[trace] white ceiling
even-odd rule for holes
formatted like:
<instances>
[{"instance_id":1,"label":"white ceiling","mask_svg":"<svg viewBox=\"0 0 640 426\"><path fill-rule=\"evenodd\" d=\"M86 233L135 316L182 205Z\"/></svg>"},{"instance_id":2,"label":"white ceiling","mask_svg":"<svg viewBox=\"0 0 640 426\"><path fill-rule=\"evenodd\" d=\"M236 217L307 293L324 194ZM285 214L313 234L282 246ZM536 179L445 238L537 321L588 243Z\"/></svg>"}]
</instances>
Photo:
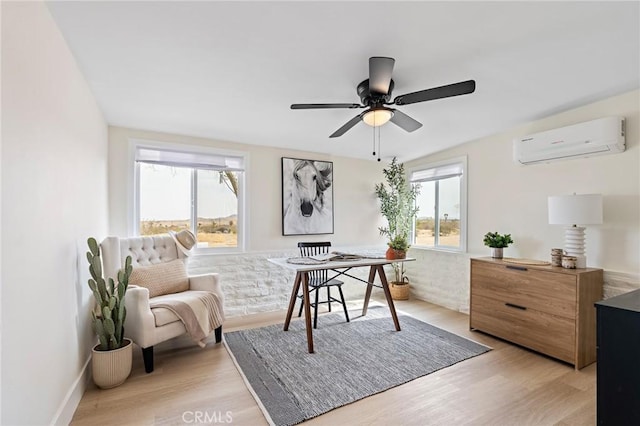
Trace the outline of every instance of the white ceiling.
<instances>
[{"instance_id":1,"label":"white ceiling","mask_svg":"<svg viewBox=\"0 0 640 426\"><path fill-rule=\"evenodd\" d=\"M640 88L640 2L172 2L146 2L49 2L49 8L79 63L110 125L204 137L213 139L326 153L334 155L371 159L372 129L362 122L341 137L329 140L328 136L362 110L289 110L290 103L359 103L355 86L368 77L369 56L389 56L396 59L393 96L474 78L478 87L473 94L398 107L425 126L410 134L390 123L381 128L383 158L397 155L403 162L616 94Z\"/></svg>"}]
</instances>

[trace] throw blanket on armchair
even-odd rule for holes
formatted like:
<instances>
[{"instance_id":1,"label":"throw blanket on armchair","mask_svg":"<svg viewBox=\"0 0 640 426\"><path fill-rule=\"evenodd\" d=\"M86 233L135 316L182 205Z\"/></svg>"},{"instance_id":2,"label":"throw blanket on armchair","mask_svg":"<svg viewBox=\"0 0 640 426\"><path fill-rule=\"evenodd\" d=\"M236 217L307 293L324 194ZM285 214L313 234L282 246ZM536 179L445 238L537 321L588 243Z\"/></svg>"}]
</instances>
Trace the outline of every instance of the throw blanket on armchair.
<instances>
[{"instance_id":1,"label":"throw blanket on armchair","mask_svg":"<svg viewBox=\"0 0 640 426\"><path fill-rule=\"evenodd\" d=\"M223 312L220 305L220 301L217 295L211 292L205 291L186 291L178 293L172 293L170 298L161 296L150 299L150 308L165 308L171 310L183 323L188 333L195 342L202 347L206 347L205 339L210 335L212 331L219 327L223 324L224 318Z\"/></svg>"}]
</instances>

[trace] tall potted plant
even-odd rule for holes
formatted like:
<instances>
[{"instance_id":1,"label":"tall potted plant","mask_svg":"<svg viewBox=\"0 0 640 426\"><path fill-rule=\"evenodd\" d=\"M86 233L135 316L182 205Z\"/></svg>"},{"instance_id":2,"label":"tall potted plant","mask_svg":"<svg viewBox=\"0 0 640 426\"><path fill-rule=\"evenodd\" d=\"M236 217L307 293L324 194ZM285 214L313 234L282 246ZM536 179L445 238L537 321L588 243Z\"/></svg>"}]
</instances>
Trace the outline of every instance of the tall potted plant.
<instances>
[{"instance_id":1,"label":"tall potted plant","mask_svg":"<svg viewBox=\"0 0 640 426\"><path fill-rule=\"evenodd\" d=\"M382 169L386 181L375 185L375 191L380 203L380 211L387 221L387 227L379 227L380 234L388 238L388 249L386 253L387 259L405 259L407 250L410 246L409 239L415 217L417 213L416 198L419 193L419 185L410 185L407 181L403 164L394 157L388 168ZM404 274L403 264L393 264L396 279L390 285L392 297L397 300L407 300L409 295L409 280Z\"/></svg>"},{"instance_id":2,"label":"tall potted plant","mask_svg":"<svg viewBox=\"0 0 640 426\"><path fill-rule=\"evenodd\" d=\"M406 250L410 247L409 238L415 216L418 210L415 204L416 198L419 193L419 185L412 186L408 184L405 174L404 165L394 157L388 168L382 169L386 183L376 184L375 191L380 203L380 211L387 221L387 227L379 227L380 234L388 237L388 244L387 259L403 259L406 255Z\"/></svg>"},{"instance_id":3,"label":"tall potted plant","mask_svg":"<svg viewBox=\"0 0 640 426\"><path fill-rule=\"evenodd\" d=\"M131 256L127 256L124 268L117 273L117 283L110 277L105 280L103 276L100 247L94 238L88 238L89 249L87 256L91 277L88 282L95 299L95 308L92 312L92 327L98 338L99 342L92 350L92 364L93 380L98 387L105 389L115 387L123 383L131 372L132 360L132 341L124 337L124 324L126 317L125 298L129 277L132 271Z\"/></svg>"}]
</instances>

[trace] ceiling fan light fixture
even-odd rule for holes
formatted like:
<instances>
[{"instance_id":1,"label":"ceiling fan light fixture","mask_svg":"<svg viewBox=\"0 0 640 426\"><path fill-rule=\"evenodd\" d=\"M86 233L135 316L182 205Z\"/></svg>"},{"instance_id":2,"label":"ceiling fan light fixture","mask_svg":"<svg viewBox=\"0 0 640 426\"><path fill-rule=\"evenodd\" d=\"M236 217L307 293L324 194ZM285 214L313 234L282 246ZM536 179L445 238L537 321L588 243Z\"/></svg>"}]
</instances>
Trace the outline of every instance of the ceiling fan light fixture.
<instances>
[{"instance_id":1,"label":"ceiling fan light fixture","mask_svg":"<svg viewBox=\"0 0 640 426\"><path fill-rule=\"evenodd\" d=\"M388 108L380 107L378 108L372 108L368 111L363 114L362 120L368 125L374 127L382 126L386 123L391 119L393 115L393 111Z\"/></svg>"}]
</instances>

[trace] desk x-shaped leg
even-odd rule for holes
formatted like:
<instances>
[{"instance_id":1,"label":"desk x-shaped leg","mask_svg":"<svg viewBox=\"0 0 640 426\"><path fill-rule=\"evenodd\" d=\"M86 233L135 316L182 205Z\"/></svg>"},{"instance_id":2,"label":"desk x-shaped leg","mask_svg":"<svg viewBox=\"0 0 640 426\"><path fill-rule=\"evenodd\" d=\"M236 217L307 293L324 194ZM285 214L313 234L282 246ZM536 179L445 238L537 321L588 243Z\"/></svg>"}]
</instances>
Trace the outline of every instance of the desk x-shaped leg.
<instances>
[{"instance_id":1,"label":"desk x-shaped leg","mask_svg":"<svg viewBox=\"0 0 640 426\"><path fill-rule=\"evenodd\" d=\"M297 298L298 291L302 284L303 294L308 351L310 353L314 353L311 319L309 288L308 284L309 280L308 272L297 272L292 291L289 305L284 325L284 331L288 330ZM376 273L380 279L396 330L401 331L399 322L389 288L389 285L384 270L383 265L371 265L365 297L362 315L366 315Z\"/></svg>"}]
</instances>

